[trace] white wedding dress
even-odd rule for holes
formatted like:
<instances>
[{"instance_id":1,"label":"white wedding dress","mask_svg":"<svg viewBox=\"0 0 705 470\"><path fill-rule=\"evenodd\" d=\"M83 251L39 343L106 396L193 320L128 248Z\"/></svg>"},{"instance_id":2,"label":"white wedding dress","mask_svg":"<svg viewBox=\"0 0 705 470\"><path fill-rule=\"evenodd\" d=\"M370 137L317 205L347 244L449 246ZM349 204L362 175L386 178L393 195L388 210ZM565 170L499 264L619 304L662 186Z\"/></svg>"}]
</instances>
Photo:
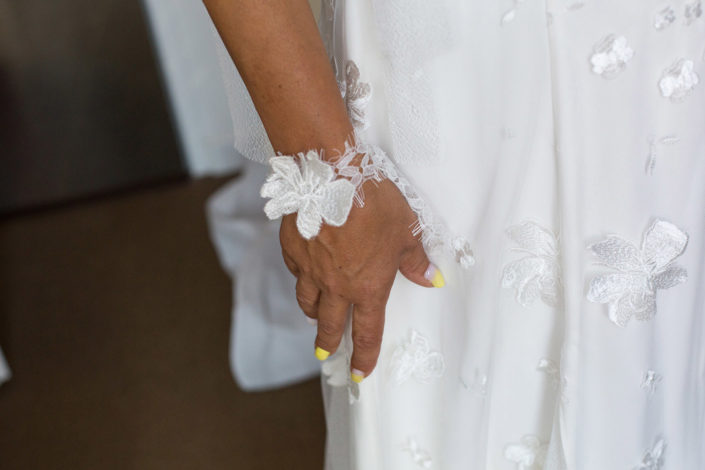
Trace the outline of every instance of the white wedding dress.
<instances>
[{"instance_id":1,"label":"white wedding dress","mask_svg":"<svg viewBox=\"0 0 705 470\"><path fill-rule=\"evenodd\" d=\"M319 24L354 124L365 138L385 149L422 198L427 252L446 277L443 289L422 289L398 275L387 306L384 339L377 369L358 386L349 380L350 337L322 367L328 434L326 465L329 470L470 469L474 470L597 469L705 470L705 149L705 6L700 1L608 0L324 0ZM226 68L238 151L262 162L272 150L231 62ZM264 371L261 357L240 358L260 371L252 388L289 381L310 371L309 358L292 374L282 360L271 359ZM279 300L290 295L291 317L298 315L292 289L258 294L258 307L286 310ZM312 355L313 333L298 325L289 329L307 345L286 353L288 359ZM283 264L268 264L285 275Z\"/></svg>"}]
</instances>

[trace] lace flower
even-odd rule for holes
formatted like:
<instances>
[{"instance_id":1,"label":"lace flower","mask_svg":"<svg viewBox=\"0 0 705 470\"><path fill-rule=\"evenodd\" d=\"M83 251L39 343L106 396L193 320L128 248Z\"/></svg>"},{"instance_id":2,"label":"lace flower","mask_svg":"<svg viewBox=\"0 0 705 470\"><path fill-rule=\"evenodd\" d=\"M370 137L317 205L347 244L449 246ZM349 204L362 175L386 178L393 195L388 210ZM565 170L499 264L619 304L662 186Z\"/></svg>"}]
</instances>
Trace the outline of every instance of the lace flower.
<instances>
[{"instance_id":1,"label":"lace flower","mask_svg":"<svg viewBox=\"0 0 705 470\"><path fill-rule=\"evenodd\" d=\"M693 88L699 83L699 77L694 71L694 64L692 60L681 59L665 70L659 83L661 95L674 101L679 101L689 94Z\"/></svg>"},{"instance_id":2,"label":"lace flower","mask_svg":"<svg viewBox=\"0 0 705 470\"><path fill-rule=\"evenodd\" d=\"M552 231L546 229L531 221L526 221L517 225L511 226L506 231L507 236L519 246L515 250L527 253L527 255L506 265L503 272L502 287L516 289L516 301L523 306L528 307L539 297L549 306L558 306L561 296L560 266L558 260L558 245L557 238Z\"/></svg>"},{"instance_id":3,"label":"lace flower","mask_svg":"<svg viewBox=\"0 0 705 470\"><path fill-rule=\"evenodd\" d=\"M412 329L409 334L409 337L395 349L389 367L391 378L394 383L399 385L411 378L422 383L429 383L432 379L441 377L445 369L445 365L443 357L441 353L436 351L431 351L428 340L418 332Z\"/></svg>"},{"instance_id":4,"label":"lace flower","mask_svg":"<svg viewBox=\"0 0 705 470\"><path fill-rule=\"evenodd\" d=\"M662 438L658 438L651 449L647 450L642 460L638 466L636 466L634 470L660 470L664 463L664 454L666 446L665 440Z\"/></svg>"},{"instance_id":5,"label":"lace flower","mask_svg":"<svg viewBox=\"0 0 705 470\"><path fill-rule=\"evenodd\" d=\"M671 6L667 6L661 10L655 15L653 24L656 30L663 30L675 22L676 18L675 10Z\"/></svg>"},{"instance_id":6,"label":"lace flower","mask_svg":"<svg viewBox=\"0 0 705 470\"><path fill-rule=\"evenodd\" d=\"M656 289L666 289L684 282L687 278L686 270L672 262L686 249L688 235L673 224L662 220L656 220L646 231L640 248L625 240L613 235L589 247L604 265L612 268L617 271L598 275L591 280L587 297L588 301L608 304L608 317L616 324L624 328L633 315L636 319L643 321L651 319L656 314Z\"/></svg>"},{"instance_id":7,"label":"lace flower","mask_svg":"<svg viewBox=\"0 0 705 470\"><path fill-rule=\"evenodd\" d=\"M519 444L510 444L506 446L504 454L505 458L517 464L517 470L539 470L544 468L547 453L548 445L540 440L536 435L524 435Z\"/></svg>"},{"instance_id":8,"label":"lace flower","mask_svg":"<svg viewBox=\"0 0 705 470\"><path fill-rule=\"evenodd\" d=\"M417 442L414 438L408 438L406 443L403 448L403 451L408 452L412 458L414 463L420 468L429 469L432 467L432 459L430 453L419 446Z\"/></svg>"},{"instance_id":9,"label":"lace flower","mask_svg":"<svg viewBox=\"0 0 705 470\"><path fill-rule=\"evenodd\" d=\"M609 35L602 40L594 47L594 51L590 61L592 65L592 71L604 78L610 79L616 77L625 67L628 61L631 60L634 54L633 50L628 46L626 38L622 36Z\"/></svg>"},{"instance_id":10,"label":"lace flower","mask_svg":"<svg viewBox=\"0 0 705 470\"><path fill-rule=\"evenodd\" d=\"M689 25L696 20L702 16L703 12L702 0L696 0L685 5L684 12L685 20L685 24Z\"/></svg>"},{"instance_id":11,"label":"lace flower","mask_svg":"<svg viewBox=\"0 0 705 470\"><path fill-rule=\"evenodd\" d=\"M365 115L365 110L370 100L372 91L371 86L367 83L360 81L360 72L358 67L354 61L348 60L345 65L345 80L338 83L339 89L345 102L349 118L354 128L365 129L370 125Z\"/></svg>"},{"instance_id":12,"label":"lace flower","mask_svg":"<svg viewBox=\"0 0 705 470\"><path fill-rule=\"evenodd\" d=\"M452 240L452 248L454 252L456 262L461 265L464 269L468 269L475 264L475 259L470 244L468 240L462 237L457 237Z\"/></svg>"},{"instance_id":13,"label":"lace flower","mask_svg":"<svg viewBox=\"0 0 705 470\"><path fill-rule=\"evenodd\" d=\"M349 404L353 404L359 400L359 385L352 380L350 373L350 360L342 344L339 350L326 360L322 366L322 372L327 378L326 383L334 387L346 387L348 391Z\"/></svg>"},{"instance_id":14,"label":"lace flower","mask_svg":"<svg viewBox=\"0 0 705 470\"><path fill-rule=\"evenodd\" d=\"M647 370L643 375L642 379L641 388L646 389L650 397L656 390L657 386L662 380L662 376L653 370Z\"/></svg>"},{"instance_id":15,"label":"lace flower","mask_svg":"<svg viewBox=\"0 0 705 470\"><path fill-rule=\"evenodd\" d=\"M282 156L272 157L269 161L272 170L260 192L262 197L271 198L265 205L264 210L268 218L273 220L290 213L298 212L296 221L298 230L304 238L310 239L318 234L323 221L334 226L341 226L346 220L351 208L356 187L347 179L337 179L333 167L321 160L317 151L311 151L299 154L299 164L292 156Z\"/></svg>"}]
</instances>

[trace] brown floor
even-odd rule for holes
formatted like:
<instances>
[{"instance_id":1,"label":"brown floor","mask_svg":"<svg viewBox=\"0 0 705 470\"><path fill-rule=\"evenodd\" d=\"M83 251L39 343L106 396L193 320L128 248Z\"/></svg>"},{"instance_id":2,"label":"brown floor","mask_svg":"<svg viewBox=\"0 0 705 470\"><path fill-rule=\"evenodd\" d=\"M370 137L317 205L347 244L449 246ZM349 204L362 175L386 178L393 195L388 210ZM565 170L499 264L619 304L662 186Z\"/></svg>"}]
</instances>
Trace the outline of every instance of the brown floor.
<instances>
[{"instance_id":1,"label":"brown floor","mask_svg":"<svg viewBox=\"0 0 705 470\"><path fill-rule=\"evenodd\" d=\"M225 179L206 179L194 182L183 182L11 218L0 223L0 342L15 375L10 382L0 387L0 469L322 469L324 425L318 379L275 392L247 394L239 390L231 377L228 364L228 339L231 297L229 280L219 267L206 232L203 202Z\"/></svg>"}]
</instances>

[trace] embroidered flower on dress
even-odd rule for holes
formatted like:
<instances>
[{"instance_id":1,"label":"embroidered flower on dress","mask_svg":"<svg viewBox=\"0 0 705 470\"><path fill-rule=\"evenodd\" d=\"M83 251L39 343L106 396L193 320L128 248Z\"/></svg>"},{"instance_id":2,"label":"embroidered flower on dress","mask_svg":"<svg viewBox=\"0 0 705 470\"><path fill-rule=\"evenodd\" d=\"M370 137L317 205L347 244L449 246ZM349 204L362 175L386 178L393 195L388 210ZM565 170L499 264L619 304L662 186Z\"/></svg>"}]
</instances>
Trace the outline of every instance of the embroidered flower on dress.
<instances>
[{"instance_id":1,"label":"embroidered flower on dress","mask_svg":"<svg viewBox=\"0 0 705 470\"><path fill-rule=\"evenodd\" d=\"M650 397L654 393L657 386L662 380L662 376L653 370L647 370L643 375L641 386L641 388L646 389Z\"/></svg>"},{"instance_id":2,"label":"embroidered flower on dress","mask_svg":"<svg viewBox=\"0 0 705 470\"><path fill-rule=\"evenodd\" d=\"M685 24L689 25L696 20L702 16L703 12L703 8L701 0L697 0L687 4L686 4L684 8Z\"/></svg>"},{"instance_id":3,"label":"embroidered flower on dress","mask_svg":"<svg viewBox=\"0 0 705 470\"><path fill-rule=\"evenodd\" d=\"M468 240L462 237L455 237L452 242L452 249L454 250L456 262L460 264L463 268L468 269L475 264L475 259L470 244Z\"/></svg>"},{"instance_id":4,"label":"embroidered flower on dress","mask_svg":"<svg viewBox=\"0 0 705 470\"><path fill-rule=\"evenodd\" d=\"M651 319L656 314L656 293L658 289L666 289L684 282L687 278L687 271L672 262L683 253L687 245L688 235L673 224L662 220L656 220L644 233L641 249L616 235L610 235L605 239L589 247L603 264L617 271L598 275L591 280L587 297L588 301L608 304L608 317L616 324L624 328L633 315L636 319L643 321Z\"/></svg>"},{"instance_id":5,"label":"embroidered flower on dress","mask_svg":"<svg viewBox=\"0 0 705 470\"><path fill-rule=\"evenodd\" d=\"M500 24L503 25L513 21L515 19L517 10L526 0L513 0L513 6L503 14Z\"/></svg>"},{"instance_id":6,"label":"embroidered flower on dress","mask_svg":"<svg viewBox=\"0 0 705 470\"><path fill-rule=\"evenodd\" d=\"M669 5L658 12L655 16L653 26L658 30L663 30L675 22L676 18L676 14L674 9Z\"/></svg>"},{"instance_id":7,"label":"embroidered flower on dress","mask_svg":"<svg viewBox=\"0 0 705 470\"><path fill-rule=\"evenodd\" d=\"M653 446L650 450L647 450L642 460L638 466L634 467L634 470L661 470L664 463L664 456L666 444L663 438L657 438L657 439Z\"/></svg>"},{"instance_id":8,"label":"embroidered flower on dress","mask_svg":"<svg viewBox=\"0 0 705 470\"><path fill-rule=\"evenodd\" d=\"M616 77L625 67L627 62L631 60L634 54L633 50L628 46L626 38L622 36L609 35L601 40L594 48L590 61L592 65L592 71L606 79L610 79Z\"/></svg>"},{"instance_id":9,"label":"embroidered flower on dress","mask_svg":"<svg viewBox=\"0 0 705 470\"><path fill-rule=\"evenodd\" d=\"M334 387L347 387L349 399L351 405L359 400L359 385L352 380L350 372L350 359L347 353L342 346L338 350L322 364L322 373L327 376L326 383Z\"/></svg>"},{"instance_id":10,"label":"embroidered flower on dress","mask_svg":"<svg viewBox=\"0 0 705 470\"><path fill-rule=\"evenodd\" d=\"M298 212L296 221L298 230L304 238L309 239L317 235L324 219L329 225L340 226L346 221L355 193L355 186L346 179L337 179L332 167L321 160L317 152L311 150L305 154L299 154L299 164L292 156L282 156L272 157L269 162L272 169L260 191L261 197L272 198L265 205L264 210L268 218L273 220L287 214Z\"/></svg>"},{"instance_id":11,"label":"embroidered flower on dress","mask_svg":"<svg viewBox=\"0 0 705 470\"><path fill-rule=\"evenodd\" d=\"M430 469L432 466L432 460L431 456L429 452L420 448L416 440L410 437L407 441L403 448L403 451L408 452L411 456L414 462L418 467L426 469Z\"/></svg>"},{"instance_id":12,"label":"embroidered flower on dress","mask_svg":"<svg viewBox=\"0 0 705 470\"><path fill-rule=\"evenodd\" d=\"M679 142L680 140L677 136L673 135L669 135L661 138L657 140L652 136L649 137L649 152L646 165L645 170L647 174L652 175L655 167L656 160L657 154L656 150L658 145L673 145Z\"/></svg>"},{"instance_id":13,"label":"embroidered flower on dress","mask_svg":"<svg viewBox=\"0 0 705 470\"><path fill-rule=\"evenodd\" d=\"M551 359L547 358L541 358L538 363L536 369L546 374L549 379L553 389L558 390L561 381L560 376L560 370L557 363Z\"/></svg>"},{"instance_id":14,"label":"embroidered flower on dress","mask_svg":"<svg viewBox=\"0 0 705 470\"><path fill-rule=\"evenodd\" d=\"M428 340L418 332L412 329L407 340L396 347L390 362L389 369L392 381L396 384L399 385L411 378L422 383L428 383L433 379L441 377L445 369L445 365L443 357L441 353L436 351L431 351Z\"/></svg>"},{"instance_id":15,"label":"embroidered flower on dress","mask_svg":"<svg viewBox=\"0 0 705 470\"><path fill-rule=\"evenodd\" d=\"M506 231L507 236L519 246L515 250L527 253L527 256L511 262L504 267L502 282L502 287L516 289L516 300L523 306L527 307L540 297L548 306L556 306L560 303L561 293L560 268L558 260L558 243L557 238L552 231L546 229L531 221L526 221L517 225L511 226Z\"/></svg>"},{"instance_id":16,"label":"embroidered flower on dress","mask_svg":"<svg viewBox=\"0 0 705 470\"><path fill-rule=\"evenodd\" d=\"M510 444L505 447L504 455L506 459L516 463L517 465L517 470L543 470L546 459L548 444L542 441L536 435L526 435L521 438L521 443L517 444Z\"/></svg>"},{"instance_id":17,"label":"embroidered flower on dress","mask_svg":"<svg viewBox=\"0 0 705 470\"><path fill-rule=\"evenodd\" d=\"M354 128L365 129L370 125L365 115L365 110L370 100L372 91L371 86L367 83L360 81L360 72L358 67L354 61L348 60L345 65L345 79L338 83L339 89L345 102L349 118Z\"/></svg>"},{"instance_id":18,"label":"embroidered flower on dress","mask_svg":"<svg viewBox=\"0 0 705 470\"><path fill-rule=\"evenodd\" d=\"M694 65L693 60L681 59L665 70L659 82L659 86L662 96L673 101L679 101L689 94L693 88L699 83L699 77L694 70Z\"/></svg>"},{"instance_id":19,"label":"embroidered flower on dress","mask_svg":"<svg viewBox=\"0 0 705 470\"><path fill-rule=\"evenodd\" d=\"M478 368L475 368L472 382L469 384L465 382L462 377L459 377L461 384L466 390L474 392L484 397L486 395L487 389L488 378L486 374L482 374Z\"/></svg>"}]
</instances>

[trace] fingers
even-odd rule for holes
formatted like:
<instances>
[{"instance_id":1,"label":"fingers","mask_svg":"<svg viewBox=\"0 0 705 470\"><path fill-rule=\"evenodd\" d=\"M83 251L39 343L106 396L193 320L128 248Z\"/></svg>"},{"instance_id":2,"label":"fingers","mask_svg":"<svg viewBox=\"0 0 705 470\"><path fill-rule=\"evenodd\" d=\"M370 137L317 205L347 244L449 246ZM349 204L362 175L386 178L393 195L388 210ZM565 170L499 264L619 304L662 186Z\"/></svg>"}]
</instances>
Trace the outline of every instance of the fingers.
<instances>
[{"instance_id":1,"label":"fingers","mask_svg":"<svg viewBox=\"0 0 705 470\"><path fill-rule=\"evenodd\" d=\"M412 247L403 254L400 262L399 271L409 280L421 286L428 287L442 287L446 284L441 272L434 264L429 261L424 250L421 242L417 241Z\"/></svg>"},{"instance_id":2,"label":"fingers","mask_svg":"<svg viewBox=\"0 0 705 470\"><path fill-rule=\"evenodd\" d=\"M318 329L315 344L316 348L315 352L316 356L319 360L324 360L331 354L336 351L339 345L344 331L350 304L340 296L329 292L322 292L320 296L318 307Z\"/></svg>"},{"instance_id":3,"label":"fingers","mask_svg":"<svg viewBox=\"0 0 705 470\"><path fill-rule=\"evenodd\" d=\"M297 279L296 288L296 298L300 307L308 319L314 320L310 323L314 324L317 317L318 306L320 294L320 291L310 278L305 276L302 276Z\"/></svg>"},{"instance_id":4,"label":"fingers","mask_svg":"<svg viewBox=\"0 0 705 470\"><path fill-rule=\"evenodd\" d=\"M383 303L378 306L371 304L356 304L353 309L352 331L353 353L351 360L351 376L354 381L359 383L372 372L376 365L380 351L384 326L384 305Z\"/></svg>"}]
</instances>

